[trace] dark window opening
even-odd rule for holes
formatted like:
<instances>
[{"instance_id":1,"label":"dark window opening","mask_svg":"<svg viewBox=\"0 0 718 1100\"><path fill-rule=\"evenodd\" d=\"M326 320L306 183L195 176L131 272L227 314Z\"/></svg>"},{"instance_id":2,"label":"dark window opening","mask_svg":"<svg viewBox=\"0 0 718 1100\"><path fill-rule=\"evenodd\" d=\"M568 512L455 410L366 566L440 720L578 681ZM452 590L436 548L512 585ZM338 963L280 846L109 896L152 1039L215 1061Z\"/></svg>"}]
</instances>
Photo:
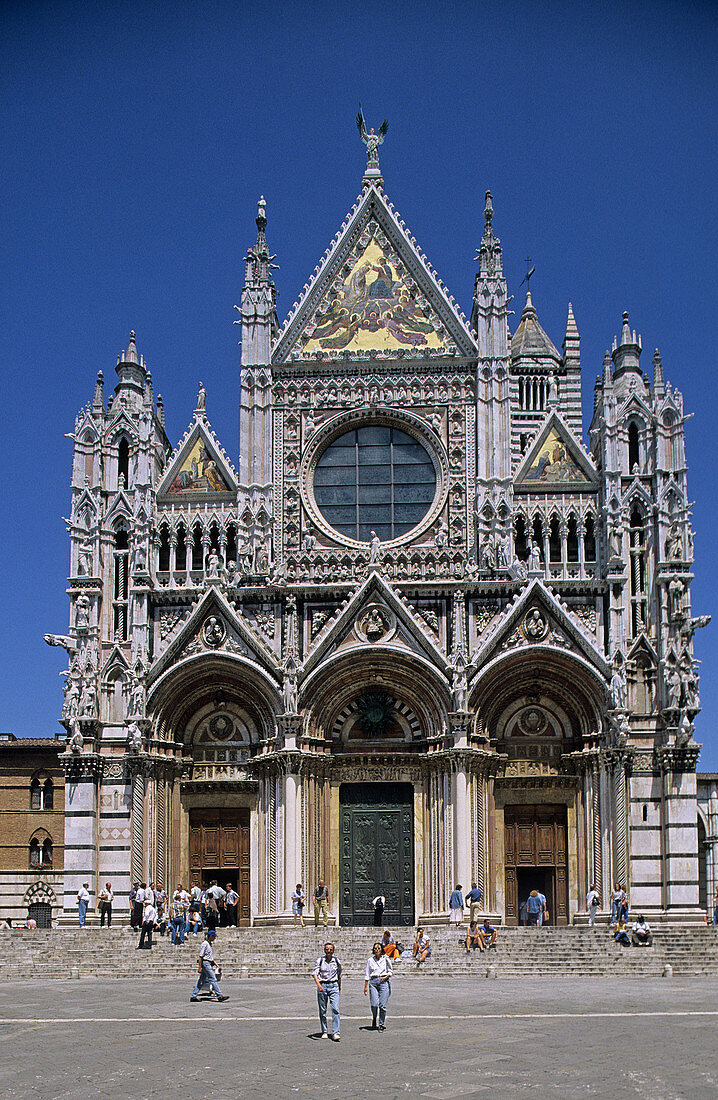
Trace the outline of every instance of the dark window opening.
<instances>
[{"instance_id":1,"label":"dark window opening","mask_svg":"<svg viewBox=\"0 0 718 1100\"><path fill-rule=\"evenodd\" d=\"M226 557L227 563L232 562L236 562L237 556L237 528L235 524L229 524L227 530Z\"/></svg>"},{"instance_id":2,"label":"dark window opening","mask_svg":"<svg viewBox=\"0 0 718 1100\"><path fill-rule=\"evenodd\" d=\"M123 477L125 486L129 486L129 441L124 435L119 439L118 450L118 485Z\"/></svg>"},{"instance_id":3,"label":"dark window opening","mask_svg":"<svg viewBox=\"0 0 718 1100\"><path fill-rule=\"evenodd\" d=\"M201 571L204 566L204 551L202 541L202 528L198 521L193 528L192 565L192 570Z\"/></svg>"},{"instance_id":4,"label":"dark window opening","mask_svg":"<svg viewBox=\"0 0 718 1100\"><path fill-rule=\"evenodd\" d=\"M550 524L549 545L549 558L550 562L561 562L561 542L559 522L558 518L554 516L551 520Z\"/></svg>"},{"instance_id":5,"label":"dark window opening","mask_svg":"<svg viewBox=\"0 0 718 1100\"><path fill-rule=\"evenodd\" d=\"M636 507L631 514L629 534L630 562L631 616L631 622L633 637L647 628L647 561L644 520L640 510Z\"/></svg>"},{"instance_id":6,"label":"dark window opening","mask_svg":"<svg viewBox=\"0 0 718 1100\"><path fill-rule=\"evenodd\" d=\"M596 545L594 519L590 514L586 519L585 525L584 548L584 557L587 562L595 562L596 558Z\"/></svg>"},{"instance_id":7,"label":"dark window opening","mask_svg":"<svg viewBox=\"0 0 718 1100\"><path fill-rule=\"evenodd\" d=\"M536 515L533 522L533 540L539 548L541 561L544 562L544 552L543 535L541 519Z\"/></svg>"},{"instance_id":8,"label":"dark window opening","mask_svg":"<svg viewBox=\"0 0 718 1100\"><path fill-rule=\"evenodd\" d=\"M640 467L639 432L636 422L631 422L628 431L628 460L629 472L633 472L634 466Z\"/></svg>"},{"instance_id":9,"label":"dark window opening","mask_svg":"<svg viewBox=\"0 0 718 1100\"><path fill-rule=\"evenodd\" d=\"M575 516L570 516L567 525L567 562L578 562L579 558L579 546L577 522Z\"/></svg>"},{"instance_id":10,"label":"dark window opening","mask_svg":"<svg viewBox=\"0 0 718 1100\"><path fill-rule=\"evenodd\" d=\"M160 529L160 536L158 562L158 567L160 571L168 571L170 568L170 544L169 531L167 525L163 525Z\"/></svg>"},{"instance_id":11,"label":"dark window opening","mask_svg":"<svg viewBox=\"0 0 718 1100\"><path fill-rule=\"evenodd\" d=\"M113 601L113 627L115 639L126 640L128 636L129 584L128 573L128 532L120 529L115 535L114 564Z\"/></svg>"},{"instance_id":12,"label":"dark window opening","mask_svg":"<svg viewBox=\"0 0 718 1100\"><path fill-rule=\"evenodd\" d=\"M185 571L187 564L186 530L183 524L179 524L177 528L177 540L175 556L176 568L179 571Z\"/></svg>"},{"instance_id":13,"label":"dark window opening","mask_svg":"<svg viewBox=\"0 0 718 1100\"><path fill-rule=\"evenodd\" d=\"M516 518L515 533L515 552L518 559L525 562L528 558L529 550L526 533L526 525L524 517L520 516Z\"/></svg>"}]
</instances>

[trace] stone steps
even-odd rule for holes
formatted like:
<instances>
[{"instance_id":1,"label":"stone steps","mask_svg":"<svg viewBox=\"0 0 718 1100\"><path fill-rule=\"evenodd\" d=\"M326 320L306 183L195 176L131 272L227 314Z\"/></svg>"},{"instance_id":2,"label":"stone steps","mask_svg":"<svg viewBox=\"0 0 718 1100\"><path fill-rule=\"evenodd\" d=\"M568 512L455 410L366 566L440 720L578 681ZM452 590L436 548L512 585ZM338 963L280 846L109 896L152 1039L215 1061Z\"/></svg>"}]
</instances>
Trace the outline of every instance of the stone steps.
<instances>
[{"instance_id":1,"label":"stone steps","mask_svg":"<svg viewBox=\"0 0 718 1100\"><path fill-rule=\"evenodd\" d=\"M565 928L526 929L500 928L497 948L482 954L475 950L467 958L460 931L444 926L429 929L433 949L431 959L421 968L409 957L395 963L397 973L420 978L424 975L493 976L505 977L569 975L587 977L660 976L668 965L676 975L718 974L718 936L713 928L662 925L654 931L653 948L622 948L611 940L607 929ZM133 977L146 972L150 963L154 977L182 976L187 981L195 971L197 950L202 937L193 938L182 948L172 948L168 937L158 937L151 954L136 951L137 934L124 926L107 930L97 928L49 930L16 929L3 933L5 949L0 964L1 978ZM333 939L347 976L361 977L375 934L374 929L346 928L276 928L220 929L216 951L227 977L255 977L263 973L307 977L327 935ZM398 930L398 940L409 947L413 938L412 929Z\"/></svg>"}]
</instances>

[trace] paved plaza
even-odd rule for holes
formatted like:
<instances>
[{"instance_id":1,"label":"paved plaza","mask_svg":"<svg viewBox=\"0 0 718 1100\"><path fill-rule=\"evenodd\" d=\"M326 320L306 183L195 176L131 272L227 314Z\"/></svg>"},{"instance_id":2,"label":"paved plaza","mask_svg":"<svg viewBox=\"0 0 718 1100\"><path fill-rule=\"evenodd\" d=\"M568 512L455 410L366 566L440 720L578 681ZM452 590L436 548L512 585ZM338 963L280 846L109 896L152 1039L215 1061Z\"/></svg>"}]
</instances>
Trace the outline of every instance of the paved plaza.
<instances>
[{"instance_id":1,"label":"paved plaza","mask_svg":"<svg viewBox=\"0 0 718 1100\"><path fill-rule=\"evenodd\" d=\"M0 1000L0 1093L6 1100L164 1097L176 1090L196 1100L206 1097L376 1097L521 1096L537 1088L570 1097L714 1098L718 1093L718 982L714 979L550 981L459 979L453 981L395 976L386 1033L367 1031L369 1008L356 979L344 985L342 1044L319 1042L313 981L225 980L222 986L230 1001L190 1004L188 981L153 981L149 959L147 976L142 982L89 980L6 982Z\"/></svg>"}]
</instances>

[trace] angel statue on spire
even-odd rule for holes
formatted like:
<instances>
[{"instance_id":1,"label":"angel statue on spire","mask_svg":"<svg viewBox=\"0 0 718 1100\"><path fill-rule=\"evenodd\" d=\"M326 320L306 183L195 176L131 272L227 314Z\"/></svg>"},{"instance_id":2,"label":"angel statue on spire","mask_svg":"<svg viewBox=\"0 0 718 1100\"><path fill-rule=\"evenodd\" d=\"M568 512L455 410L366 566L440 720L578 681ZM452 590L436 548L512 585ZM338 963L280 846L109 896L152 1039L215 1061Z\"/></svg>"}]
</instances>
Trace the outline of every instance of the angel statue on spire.
<instances>
[{"instance_id":1,"label":"angel statue on spire","mask_svg":"<svg viewBox=\"0 0 718 1100\"><path fill-rule=\"evenodd\" d=\"M383 143L388 127L388 119L385 118L379 129L378 135L372 128L368 133L367 131L360 102L356 121L359 131L361 139L367 147L367 168L379 169L378 147Z\"/></svg>"}]
</instances>

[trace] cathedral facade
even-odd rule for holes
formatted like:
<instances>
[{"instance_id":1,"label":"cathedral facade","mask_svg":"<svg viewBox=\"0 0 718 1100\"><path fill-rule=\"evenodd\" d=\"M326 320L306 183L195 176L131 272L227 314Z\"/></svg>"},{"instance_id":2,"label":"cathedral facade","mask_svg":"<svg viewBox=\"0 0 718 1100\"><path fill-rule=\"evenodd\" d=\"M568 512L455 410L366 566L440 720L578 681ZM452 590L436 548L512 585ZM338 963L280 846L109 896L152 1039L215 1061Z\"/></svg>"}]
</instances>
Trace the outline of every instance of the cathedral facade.
<instances>
[{"instance_id":1,"label":"cathedral facade","mask_svg":"<svg viewBox=\"0 0 718 1100\"><path fill-rule=\"evenodd\" d=\"M513 335L491 196L487 192L471 317L466 320L385 194L375 148L370 146L361 193L283 325L277 318L263 199L236 321L241 331L240 445L235 465L212 430L203 386L185 436L173 448L133 333L117 363L115 392L105 401L102 374L75 424L70 533L70 632L45 639L68 650L60 761L65 774L64 905L68 915L83 880L96 891L110 878L120 901L135 880L234 884L242 923L286 919L296 883L328 882L331 910L340 924L371 923L373 896L383 893L390 926L443 916L455 883L480 885L486 912L517 924L520 904L534 887L547 895L551 923L565 924L584 911L586 890L596 883L605 909L615 881L627 884L633 905L655 919L694 916L699 898L694 720L700 706L691 639L699 625L689 606L694 543L687 494L682 397L665 379L657 350L650 380L640 366L641 340L624 319L596 380L593 414L584 447L579 333L570 304L560 350L542 328L529 293Z\"/></svg>"}]
</instances>

